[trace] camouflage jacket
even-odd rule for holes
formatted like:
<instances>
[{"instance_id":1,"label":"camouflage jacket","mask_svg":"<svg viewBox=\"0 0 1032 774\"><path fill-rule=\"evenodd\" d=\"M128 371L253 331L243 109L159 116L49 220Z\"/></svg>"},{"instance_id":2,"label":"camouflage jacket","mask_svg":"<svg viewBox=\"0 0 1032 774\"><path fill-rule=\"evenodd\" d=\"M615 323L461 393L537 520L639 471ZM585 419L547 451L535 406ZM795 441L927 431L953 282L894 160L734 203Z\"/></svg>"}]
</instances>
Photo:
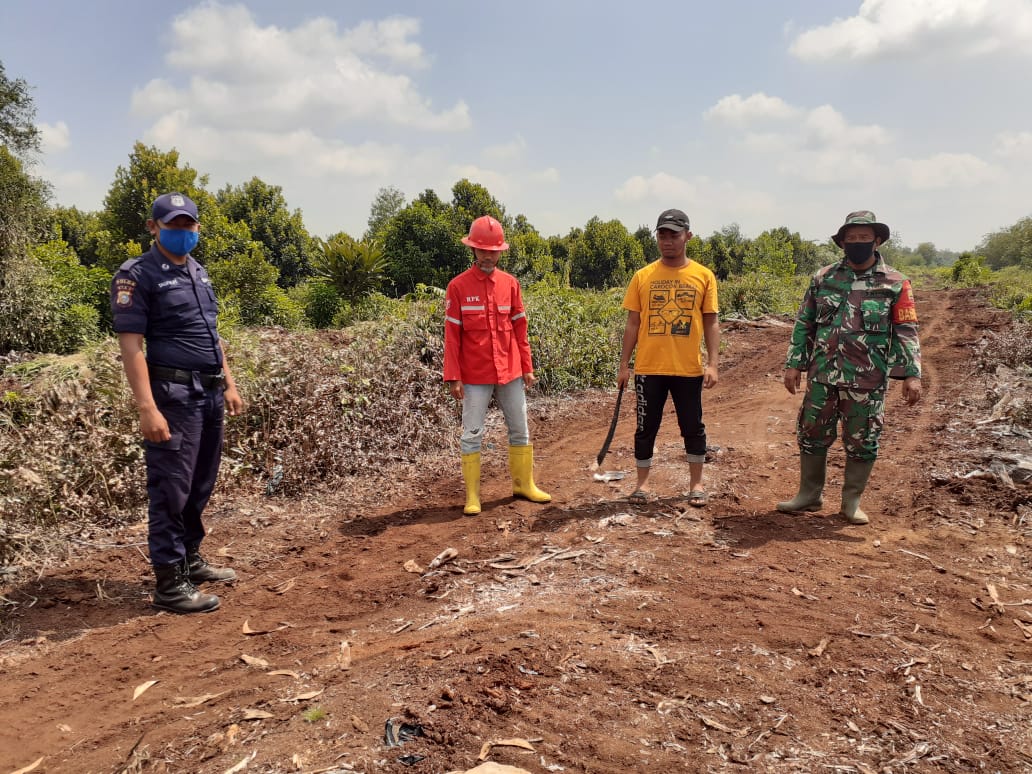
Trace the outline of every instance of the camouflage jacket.
<instances>
[{"instance_id":1,"label":"camouflage jacket","mask_svg":"<svg viewBox=\"0 0 1032 774\"><path fill-rule=\"evenodd\" d=\"M793 331L785 367L807 371L808 380L854 389L869 390L885 389L888 378L921 377L921 368L917 318L910 282L904 275L885 264L880 254L876 253L876 264L858 275L845 261L824 267L814 274L802 302Z\"/></svg>"}]
</instances>

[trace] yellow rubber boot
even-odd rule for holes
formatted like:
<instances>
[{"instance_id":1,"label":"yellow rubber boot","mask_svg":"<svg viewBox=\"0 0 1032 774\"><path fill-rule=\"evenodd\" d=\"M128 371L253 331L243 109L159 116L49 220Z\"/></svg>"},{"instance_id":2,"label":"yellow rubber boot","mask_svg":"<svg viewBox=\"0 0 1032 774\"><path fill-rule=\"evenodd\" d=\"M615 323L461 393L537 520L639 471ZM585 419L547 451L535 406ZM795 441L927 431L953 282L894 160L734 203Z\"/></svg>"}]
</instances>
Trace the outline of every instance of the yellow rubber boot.
<instances>
[{"instance_id":1,"label":"yellow rubber boot","mask_svg":"<svg viewBox=\"0 0 1032 774\"><path fill-rule=\"evenodd\" d=\"M533 448L530 444L525 446L509 446L509 463L513 484L513 496L522 497L536 503L546 503L551 501L551 495L539 489L535 484L533 478Z\"/></svg>"},{"instance_id":2,"label":"yellow rubber boot","mask_svg":"<svg viewBox=\"0 0 1032 774\"><path fill-rule=\"evenodd\" d=\"M463 511L464 515L472 516L481 513L480 492L481 452L462 454L462 469L466 490L466 501Z\"/></svg>"}]
</instances>

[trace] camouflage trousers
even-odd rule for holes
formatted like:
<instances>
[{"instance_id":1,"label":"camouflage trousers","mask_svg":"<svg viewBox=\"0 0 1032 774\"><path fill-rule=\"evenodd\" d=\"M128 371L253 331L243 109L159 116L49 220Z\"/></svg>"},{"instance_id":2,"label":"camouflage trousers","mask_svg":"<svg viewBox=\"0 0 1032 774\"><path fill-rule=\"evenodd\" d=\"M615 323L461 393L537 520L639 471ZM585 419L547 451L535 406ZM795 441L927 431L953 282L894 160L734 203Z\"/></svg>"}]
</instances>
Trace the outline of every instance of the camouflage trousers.
<instances>
[{"instance_id":1,"label":"camouflage trousers","mask_svg":"<svg viewBox=\"0 0 1032 774\"><path fill-rule=\"evenodd\" d=\"M838 426L841 421L843 443L847 456L862 461L873 461L877 458L880 435L883 427L885 390L851 390L809 380L797 422L797 441L802 454L824 456L836 437Z\"/></svg>"}]
</instances>

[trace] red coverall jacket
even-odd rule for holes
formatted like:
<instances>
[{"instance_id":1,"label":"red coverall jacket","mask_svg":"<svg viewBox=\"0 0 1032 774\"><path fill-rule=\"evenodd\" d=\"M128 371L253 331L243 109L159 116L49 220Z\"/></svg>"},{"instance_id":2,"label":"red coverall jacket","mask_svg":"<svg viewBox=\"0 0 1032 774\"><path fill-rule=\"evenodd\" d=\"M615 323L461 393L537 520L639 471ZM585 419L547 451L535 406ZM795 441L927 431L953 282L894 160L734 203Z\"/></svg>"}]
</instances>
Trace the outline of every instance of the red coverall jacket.
<instances>
[{"instance_id":1,"label":"red coverall jacket","mask_svg":"<svg viewBox=\"0 0 1032 774\"><path fill-rule=\"evenodd\" d=\"M467 384L505 384L533 371L531 355L527 333L528 326L519 283L513 276L497 268L488 275L474 266L449 282L446 298L444 381L460 381Z\"/></svg>"}]
</instances>

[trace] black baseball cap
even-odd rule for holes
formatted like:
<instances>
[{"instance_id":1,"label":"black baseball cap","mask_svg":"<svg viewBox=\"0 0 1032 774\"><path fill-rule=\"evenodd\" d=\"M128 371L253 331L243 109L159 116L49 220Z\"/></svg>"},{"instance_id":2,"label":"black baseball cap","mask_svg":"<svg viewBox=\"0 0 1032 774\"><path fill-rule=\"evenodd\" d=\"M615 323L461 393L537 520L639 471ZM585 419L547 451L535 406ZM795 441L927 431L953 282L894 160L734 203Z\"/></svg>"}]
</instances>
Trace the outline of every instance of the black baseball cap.
<instances>
[{"instance_id":1,"label":"black baseball cap","mask_svg":"<svg viewBox=\"0 0 1032 774\"><path fill-rule=\"evenodd\" d=\"M684 212L678 209L668 209L661 213L657 221L656 230L665 229L677 232L685 231L690 229L689 218Z\"/></svg>"}]
</instances>

